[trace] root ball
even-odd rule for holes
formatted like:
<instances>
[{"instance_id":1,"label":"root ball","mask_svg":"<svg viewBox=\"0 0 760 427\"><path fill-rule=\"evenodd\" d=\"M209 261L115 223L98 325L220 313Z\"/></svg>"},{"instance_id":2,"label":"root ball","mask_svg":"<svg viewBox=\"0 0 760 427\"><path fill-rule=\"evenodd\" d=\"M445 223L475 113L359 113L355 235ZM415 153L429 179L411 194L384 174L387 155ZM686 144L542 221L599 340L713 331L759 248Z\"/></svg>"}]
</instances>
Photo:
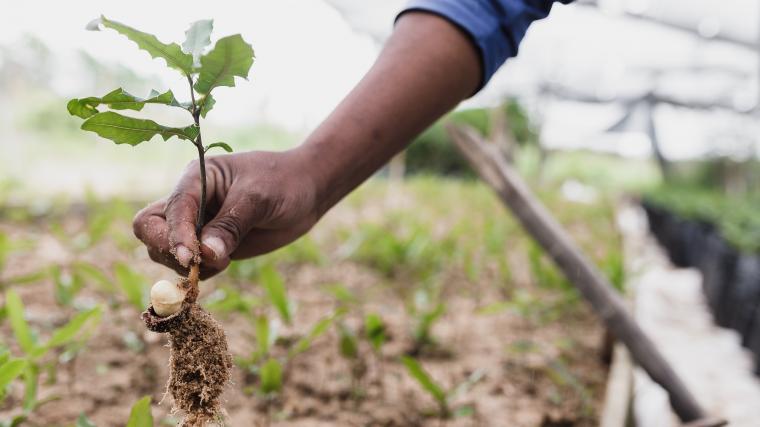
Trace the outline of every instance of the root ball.
<instances>
[{"instance_id":1,"label":"root ball","mask_svg":"<svg viewBox=\"0 0 760 427\"><path fill-rule=\"evenodd\" d=\"M168 317L159 317L151 306L143 315L143 320L148 328L157 332L165 332L169 333L170 355L169 363L170 369L167 390L172 396L174 401L174 410L186 414L181 426L202 426L221 417L222 408L221 396L230 379L232 364L232 358L229 353L225 333L218 323L209 314L196 304L185 301L180 311Z\"/></svg>"}]
</instances>

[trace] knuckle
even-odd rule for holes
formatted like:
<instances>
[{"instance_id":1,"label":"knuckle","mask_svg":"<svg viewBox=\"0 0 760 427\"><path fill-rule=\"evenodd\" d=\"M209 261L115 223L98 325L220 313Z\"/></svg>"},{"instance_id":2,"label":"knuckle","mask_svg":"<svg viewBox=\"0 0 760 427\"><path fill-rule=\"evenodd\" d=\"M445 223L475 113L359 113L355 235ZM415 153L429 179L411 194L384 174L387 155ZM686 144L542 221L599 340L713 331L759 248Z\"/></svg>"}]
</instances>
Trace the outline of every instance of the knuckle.
<instances>
[{"instance_id":1,"label":"knuckle","mask_svg":"<svg viewBox=\"0 0 760 427\"><path fill-rule=\"evenodd\" d=\"M163 212L168 222L173 222L185 220L188 220L190 215L195 211L195 205L193 196L186 192L181 188L177 188L168 196Z\"/></svg>"},{"instance_id":2,"label":"knuckle","mask_svg":"<svg viewBox=\"0 0 760 427\"><path fill-rule=\"evenodd\" d=\"M133 233L139 240L144 241L148 234L147 229L150 225L150 220L151 216L154 211L154 205L148 205L136 213L132 221L132 229Z\"/></svg>"},{"instance_id":3,"label":"knuckle","mask_svg":"<svg viewBox=\"0 0 760 427\"><path fill-rule=\"evenodd\" d=\"M253 217L259 221L268 222L277 219L283 203L283 199L279 196L277 192L271 190L268 186L262 185L258 190L247 193L241 202L245 211L251 212Z\"/></svg>"},{"instance_id":4,"label":"knuckle","mask_svg":"<svg viewBox=\"0 0 760 427\"><path fill-rule=\"evenodd\" d=\"M234 212L230 212L230 214L217 218L214 224L214 227L228 234L232 237L235 242L238 242L243 232L243 228L241 224L240 219Z\"/></svg>"},{"instance_id":5,"label":"knuckle","mask_svg":"<svg viewBox=\"0 0 760 427\"><path fill-rule=\"evenodd\" d=\"M146 223L146 217L144 213L144 209L137 213L134 217L132 221L132 229L134 236L141 240L143 239L143 230Z\"/></svg>"}]
</instances>

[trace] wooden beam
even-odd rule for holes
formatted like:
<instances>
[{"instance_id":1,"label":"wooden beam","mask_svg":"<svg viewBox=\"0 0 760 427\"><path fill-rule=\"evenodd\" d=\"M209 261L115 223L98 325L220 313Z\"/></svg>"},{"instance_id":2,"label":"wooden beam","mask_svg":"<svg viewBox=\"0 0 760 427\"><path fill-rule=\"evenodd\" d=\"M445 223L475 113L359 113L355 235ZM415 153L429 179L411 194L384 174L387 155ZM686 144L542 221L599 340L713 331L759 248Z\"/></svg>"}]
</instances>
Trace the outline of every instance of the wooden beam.
<instances>
[{"instance_id":1,"label":"wooden beam","mask_svg":"<svg viewBox=\"0 0 760 427\"><path fill-rule=\"evenodd\" d=\"M543 248L588 302L609 331L628 348L635 363L644 369L652 379L667 391L671 405L682 422L691 422L705 419L705 413L678 376L626 309L622 299L609 282L587 258L572 240L568 234L534 195L512 167L504 161L493 144L486 143L478 133L471 128L449 124L447 128L454 142L480 176L495 192L528 232Z\"/></svg>"}]
</instances>

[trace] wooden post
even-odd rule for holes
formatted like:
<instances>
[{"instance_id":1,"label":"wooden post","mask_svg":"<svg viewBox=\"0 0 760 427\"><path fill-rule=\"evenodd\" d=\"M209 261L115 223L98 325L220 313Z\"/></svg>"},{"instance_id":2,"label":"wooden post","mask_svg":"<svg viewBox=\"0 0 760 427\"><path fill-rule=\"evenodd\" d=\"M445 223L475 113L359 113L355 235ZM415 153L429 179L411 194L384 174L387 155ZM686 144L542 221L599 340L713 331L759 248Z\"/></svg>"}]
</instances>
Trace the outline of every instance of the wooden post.
<instances>
[{"instance_id":1,"label":"wooden post","mask_svg":"<svg viewBox=\"0 0 760 427\"><path fill-rule=\"evenodd\" d=\"M652 379L667 391L671 405L682 422L692 422L705 419L705 413L674 371L628 312L619 294L614 291L610 283L584 255L561 226L537 199L512 167L506 163L492 144L488 144L471 128L448 125L447 129L456 145L484 181L489 184L528 232L543 248L589 303L611 333L628 348L634 361L645 370Z\"/></svg>"}]
</instances>

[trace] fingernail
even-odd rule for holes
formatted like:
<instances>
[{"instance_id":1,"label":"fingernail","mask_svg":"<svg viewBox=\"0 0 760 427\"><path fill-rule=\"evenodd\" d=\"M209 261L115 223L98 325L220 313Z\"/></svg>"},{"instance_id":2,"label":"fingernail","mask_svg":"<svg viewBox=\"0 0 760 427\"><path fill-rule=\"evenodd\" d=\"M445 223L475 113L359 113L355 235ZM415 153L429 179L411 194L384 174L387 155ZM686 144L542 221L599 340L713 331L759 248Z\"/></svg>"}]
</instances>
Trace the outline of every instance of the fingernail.
<instances>
[{"instance_id":1,"label":"fingernail","mask_svg":"<svg viewBox=\"0 0 760 427\"><path fill-rule=\"evenodd\" d=\"M186 246L182 245L175 246L175 252L174 254L179 263L184 267L189 267L189 262L193 259L193 254Z\"/></svg>"},{"instance_id":2,"label":"fingernail","mask_svg":"<svg viewBox=\"0 0 760 427\"><path fill-rule=\"evenodd\" d=\"M202 244L206 246L211 249L214 254L215 259L219 259L225 256L226 252L226 248L224 243L221 239L217 237L212 236L210 237L206 237L202 239Z\"/></svg>"}]
</instances>

